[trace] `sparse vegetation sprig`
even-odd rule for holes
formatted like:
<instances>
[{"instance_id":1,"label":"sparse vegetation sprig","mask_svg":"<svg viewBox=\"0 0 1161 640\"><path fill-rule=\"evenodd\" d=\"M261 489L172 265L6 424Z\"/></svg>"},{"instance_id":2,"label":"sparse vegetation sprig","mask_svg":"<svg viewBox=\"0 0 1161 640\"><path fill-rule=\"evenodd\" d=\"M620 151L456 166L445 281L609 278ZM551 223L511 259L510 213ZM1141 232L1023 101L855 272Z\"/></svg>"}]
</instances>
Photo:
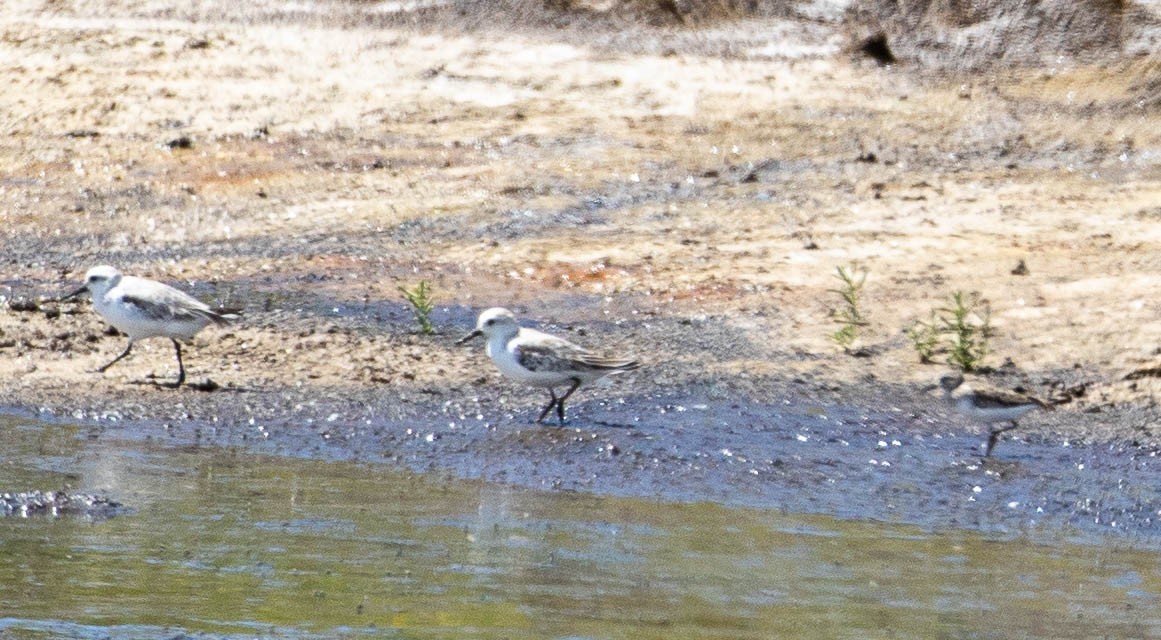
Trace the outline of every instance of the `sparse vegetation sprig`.
<instances>
[{"instance_id":1,"label":"sparse vegetation sprig","mask_svg":"<svg viewBox=\"0 0 1161 640\"><path fill-rule=\"evenodd\" d=\"M430 320L430 314L434 307L431 287L426 280L421 280L411 290L400 285L399 289L404 299L409 303L414 317L419 327L420 334L428 335L434 333L434 328Z\"/></svg>"},{"instance_id":2,"label":"sparse vegetation sprig","mask_svg":"<svg viewBox=\"0 0 1161 640\"><path fill-rule=\"evenodd\" d=\"M921 363L928 364L934 361L934 356L939 348L940 334L938 319L935 311L933 310L928 321L917 320L907 331L907 335L910 339L915 350L919 356Z\"/></svg>"},{"instance_id":3,"label":"sparse vegetation sprig","mask_svg":"<svg viewBox=\"0 0 1161 640\"><path fill-rule=\"evenodd\" d=\"M846 352L850 352L858 336L859 328L868 324L863 314L861 303L862 290L868 274L867 270L853 265L848 267L838 266L836 276L842 283L841 288L830 291L838 294L842 300L842 306L833 312L834 321L841 325L839 329L830 335L831 339Z\"/></svg>"},{"instance_id":4,"label":"sparse vegetation sprig","mask_svg":"<svg viewBox=\"0 0 1161 640\"><path fill-rule=\"evenodd\" d=\"M978 293L967 296L961 291L954 291L951 296L952 305L948 308L940 309L940 319L945 333L949 334L948 363L966 372L972 371L978 368L988 353L988 340L991 331L990 322L990 309L984 304L981 311Z\"/></svg>"},{"instance_id":5,"label":"sparse vegetation sprig","mask_svg":"<svg viewBox=\"0 0 1161 640\"><path fill-rule=\"evenodd\" d=\"M928 321L917 320L906 332L922 363L932 363L937 354L946 353L947 363L966 372L978 370L989 351L988 341L991 335L990 312L986 304L981 304L978 294L966 294L960 290L950 294L950 305L933 310Z\"/></svg>"}]
</instances>

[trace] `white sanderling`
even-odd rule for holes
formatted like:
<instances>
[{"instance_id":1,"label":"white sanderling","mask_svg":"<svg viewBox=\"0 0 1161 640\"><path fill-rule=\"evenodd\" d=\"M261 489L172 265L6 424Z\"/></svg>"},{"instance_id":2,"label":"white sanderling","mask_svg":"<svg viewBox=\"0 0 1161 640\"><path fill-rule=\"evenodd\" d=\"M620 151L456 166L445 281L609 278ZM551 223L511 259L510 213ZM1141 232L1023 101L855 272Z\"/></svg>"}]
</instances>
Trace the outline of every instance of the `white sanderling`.
<instances>
[{"instance_id":1,"label":"white sanderling","mask_svg":"<svg viewBox=\"0 0 1161 640\"><path fill-rule=\"evenodd\" d=\"M84 285L61 300L73 298L87 291L91 293L94 308L103 319L128 336L129 341L124 351L115 359L96 370L103 372L128 355L137 340L154 337L169 337L174 345L179 368L178 379L171 386L175 388L183 384L185 376L179 339L189 340L198 332L211 323L223 325L238 317L234 314L217 312L202 302L170 286L153 280L123 275L112 266L97 266L87 272Z\"/></svg>"},{"instance_id":2,"label":"white sanderling","mask_svg":"<svg viewBox=\"0 0 1161 640\"><path fill-rule=\"evenodd\" d=\"M939 381L945 399L950 403L962 414L975 421L989 425L990 430L984 457L989 457L1001 434L1017 427L1017 420L1035 408L1046 406L1044 402L1031 396L1007 390L988 387L973 388L964 382L964 377L959 373L942 376ZM992 425L1005 422L1010 423L1007 427L998 428Z\"/></svg>"},{"instance_id":3,"label":"white sanderling","mask_svg":"<svg viewBox=\"0 0 1161 640\"><path fill-rule=\"evenodd\" d=\"M547 388L552 399L536 420L540 424L554 407L562 426L564 422L564 403L578 387L610 374L636 369L640 364L632 359L599 355L569 341L533 329L520 327L514 314L505 308L492 308L480 313L475 330L460 339L456 344L462 344L481 335L487 338L486 351L501 373L520 382ZM562 396L557 397L554 388L564 384L570 385Z\"/></svg>"}]
</instances>

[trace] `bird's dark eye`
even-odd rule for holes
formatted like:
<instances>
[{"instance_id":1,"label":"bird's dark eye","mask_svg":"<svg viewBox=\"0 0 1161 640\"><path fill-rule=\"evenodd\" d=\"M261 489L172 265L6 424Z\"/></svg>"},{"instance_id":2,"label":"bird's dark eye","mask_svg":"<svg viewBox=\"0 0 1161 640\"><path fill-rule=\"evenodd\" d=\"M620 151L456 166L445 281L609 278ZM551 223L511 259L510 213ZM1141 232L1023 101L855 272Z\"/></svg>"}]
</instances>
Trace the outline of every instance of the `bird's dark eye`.
<instances>
[{"instance_id":1,"label":"bird's dark eye","mask_svg":"<svg viewBox=\"0 0 1161 640\"><path fill-rule=\"evenodd\" d=\"M495 319L488 319L485 323L486 326L490 326L495 324Z\"/></svg>"}]
</instances>

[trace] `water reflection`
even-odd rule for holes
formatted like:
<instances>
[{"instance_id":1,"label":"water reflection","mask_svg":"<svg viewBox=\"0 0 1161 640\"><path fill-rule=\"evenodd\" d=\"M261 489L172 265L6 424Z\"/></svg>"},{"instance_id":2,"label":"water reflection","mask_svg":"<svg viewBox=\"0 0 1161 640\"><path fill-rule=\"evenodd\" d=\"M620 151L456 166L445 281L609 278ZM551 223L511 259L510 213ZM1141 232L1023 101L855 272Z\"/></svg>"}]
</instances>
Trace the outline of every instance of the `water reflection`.
<instances>
[{"instance_id":1,"label":"water reflection","mask_svg":"<svg viewBox=\"0 0 1161 640\"><path fill-rule=\"evenodd\" d=\"M1127 548L1123 539L1096 545L990 538L964 531L931 532L870 522L696 503L685 504L530 491L501 485L416 475L376 466L253 456L233 450L149 448L147 444L88 439L76 428L11 419L0 425L0 446L5 452L1 490L66 488L105 492L134 509L130 514L97 523L75 518L0 519L0 638L172 637L187 633L209 637L642 638L852 638L1149 637L1161 634L1161 571L1156 551Z\"/></svg>"}]
</instances>

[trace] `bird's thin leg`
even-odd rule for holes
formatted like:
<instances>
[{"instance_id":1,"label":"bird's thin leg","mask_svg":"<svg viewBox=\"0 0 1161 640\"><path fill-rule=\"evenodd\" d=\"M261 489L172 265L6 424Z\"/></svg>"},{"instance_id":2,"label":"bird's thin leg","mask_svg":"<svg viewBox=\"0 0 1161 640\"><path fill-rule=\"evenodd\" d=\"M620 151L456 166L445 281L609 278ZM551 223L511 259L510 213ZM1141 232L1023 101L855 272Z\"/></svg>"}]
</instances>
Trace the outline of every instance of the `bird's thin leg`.
<instances>
[{"instance_id":1,"label":"bird's thin leg","mask_svg":"<svg viewBox=\"0 0 1161 640\"><path fill-rule=\"evenodd\" d=\"M549 388L551 399L550 403L546 406L539 416L536 421L538 424L543 422L544 418L548 415L552 408L558 404L558 400L553 389L550 386Z\"/></svg>"},{"instance_id":2,"label":"bird's thin leg","mask_svg":"<svg viewBox=\"0 0 1161 640\"><path fill-rule=\"evenodd\" d=\"M170 338L175 348L176 357L179 368L178 378L177 378L176 382L171 385L164 385L173 388L179 387L184 383L185 375L182 359L182 354L180 344L177 340Z\"/></svg>"},{"instance_id":3,"label":"bird's thin leg","mask_svg":"<svg viewBox=\"0 0 1161 640\"><path fill-rule=\"evenodd\" d=\"M580 385L582 381L578 378L573 378L573 383L566 393L557 400L557 412L561 427L564 425L564 402Z\"/></svg>"},{"instance_id":4,"label":"bird's thin leg","mask_svg":"<svg viewBox=\"0 0 1161 640\"><path fill-rule=\"evenodd\" d=\"M985 457L989 457L993 449L1000 437L1000 435L1017 427L1017 424L1014 420L1009 426L999 429L993 429L990 431L985 453Z\"/></svg>"},{"instance_id":5,"label":"bird's thin leg","mask_svg":"<svg viewBox=\"0 0 1161 640\"><path fill-rule=\"evenodd\" d=\"M130 354L134 342L130 340L123 352L107 364L98 368L97 372L103 373L110 367Z\"/></svg>"}]
</instances>

